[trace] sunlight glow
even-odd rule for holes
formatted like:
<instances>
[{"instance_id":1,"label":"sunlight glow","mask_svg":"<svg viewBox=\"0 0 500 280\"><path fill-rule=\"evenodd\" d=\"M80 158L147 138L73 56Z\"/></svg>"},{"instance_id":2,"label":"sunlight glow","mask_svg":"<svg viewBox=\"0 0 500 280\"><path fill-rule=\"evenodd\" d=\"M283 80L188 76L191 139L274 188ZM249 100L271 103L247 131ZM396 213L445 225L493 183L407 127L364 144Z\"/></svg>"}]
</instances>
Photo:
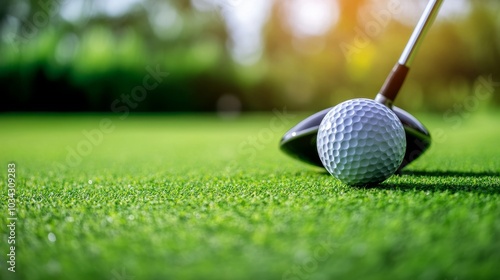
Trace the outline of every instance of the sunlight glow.
<instances>
[{"instance_id":1,"label":"sunlight glow","mask_svg":"<svg viewBox=\"0 0 500 280\"><path fill-rule=\"evenodd\" d=\"M107 0L103 1L94 1L94 5L96 6L97 10L101 11L112 17L118 17L123 15L129 12L138 4L139 4L143 1L137 0Z\"/></svg>"},{"instance_id":2,"label":"sunlight glow","mask_svg":"<svg viewBox=\"0 0 500 280\"><path fill-rule=\"evenodd\" d=\"M72 1L64 2L61 6L60 14L63 19L67 21L74 22L78 21L81 19L82 15L82 11L84 10L85 0L74 0Z\"/></svg>"},{"instance_id":3,"label":"sunlight glow","mask_svg":"<svg viewBox=\"0 0 500 280\"><path fill-rule=\"evenodd\" d=\"M150 4L144 6L148 13L150 25L153 30L158 38L163 39L169 39L177 37L181 33L183 26L183 19L178 13L176 9L168 2L158 2L160 1Z\"/></svg>"},{"instance_id":4,"label":"sunlight glow","mask_svg":"<svg viewBox=\"0 0 500 280\"><path fill-rule=\"evenodd\" d=\"M339 8L337 3L329 0L293 0L286 3L286 10L288 23L295 35L300 37L315 36L320 36L324 34L338 21L339 15Z\"/></svg>"},{"instance_id":5,"label":"sunlight glow","mask_svg":"<svg viewBox=\"0 0 500 280\"><path fill-rule=\"evenodd\" d=\"M422 12L426 8L427 2L425 1L408 1L401 5L401 12L394 15L395 19L406 25L413 26L417 22L420 17ZM451 1L444 1L436 21L448 20L457 17L466 16L470 12L471 6L470 2L466 0L455 0ZM389 1L373 1L373 3L367 7L368 9L377 10L383 9Z\"/></svg>"},{"instance_id":6,"label":"sunlight glow","mask_svg":"<svg viewBox=\"0 0 500 280\"><path fill-rule=\"evenodd\" d=\"M263 45L262 30L268 18L272 2L268 0L221 0L219 11L226 21L228 30L232 39L228 44L234 59L241 64L249 65L255 63L261 58L263 51Z\"/></svg>"},{"instance_id":7,"label":"sunlight glow","mask_svg":"<svg viewBox=\"0 0 500 280\"><path fill-rule=\"evenodd\" d=\"M85 20L92 16L96 14L105 14L110 17L118 17L123 16L131 12L133 8L139 5L143 1L139 0L74 0L70 1L66 1L61 4L61 8L60 13L62 18L66 20L71 22L75 22L81 20Z\"/></svg>"},{"instance_id":8,"label":"sunlight glow","mask_svg":"<svg viewBox=\"0 0 500 280\"><path fill-rule=\"evenodd\" d=\"M263 48L262 30L269 16L273 1L265 0L205 0L205 5L203 5L204 0L192 0L196 8L201 10L206 9L206 2L215 3L216 7L215 12L220 13L225 19L231 38L229 46L235 60L243 64L251 64L261 58ZM339 15L339 9L336 1L324 0L292 0L289 2L285 2L285 9L288 25L297 37L302 37L319 36L323 35L338 21Z\"/></svg>"}]
</instances>

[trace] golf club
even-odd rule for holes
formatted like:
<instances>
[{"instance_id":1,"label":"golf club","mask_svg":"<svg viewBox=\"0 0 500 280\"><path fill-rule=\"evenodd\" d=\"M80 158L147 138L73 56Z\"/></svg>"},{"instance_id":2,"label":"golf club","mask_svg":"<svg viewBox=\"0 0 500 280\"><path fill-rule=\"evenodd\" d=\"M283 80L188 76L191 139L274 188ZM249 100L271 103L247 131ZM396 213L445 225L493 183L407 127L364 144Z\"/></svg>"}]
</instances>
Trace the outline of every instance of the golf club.
<instances>
[{"instance_id":1,"label":"golf club","mask_svg":"<svg viewBox=\"0 0 500 280\"><path fill-rule=\"evenodd\" d=\"M387 78L379 93L375 96L375 101L383 104L392 109L403 125L406 137L407 145L404 158L398 170L399 171L417 158L428 149L431 143L431 137L429 131L413 116L400 108L393 106L394 101L405 80L412 62L422 41L436 16L444 0L430 0L413 32L399 60L396 64ZM333 107L321 111L307 118L289 130L283 137L280 142L280 149L292 157L315 166L324 167L318 155L316 144L318 128L321 122L326 115Z\"/></svg>"}]
</instances>

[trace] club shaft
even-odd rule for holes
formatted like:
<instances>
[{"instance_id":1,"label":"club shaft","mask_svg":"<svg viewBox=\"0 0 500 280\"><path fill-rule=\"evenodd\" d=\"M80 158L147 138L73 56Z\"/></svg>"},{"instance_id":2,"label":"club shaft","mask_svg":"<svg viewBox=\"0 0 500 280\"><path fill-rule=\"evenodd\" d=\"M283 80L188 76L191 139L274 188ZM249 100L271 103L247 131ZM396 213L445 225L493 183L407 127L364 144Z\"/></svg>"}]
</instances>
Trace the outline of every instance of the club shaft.
<instances>
[{"instance_id":1,"label":"club shaft","mask_svg":"<svg viewBox=\"0 0 500 280\"><path fill-rule=\"evenodd\" d=\"M407 44L399 60L399 64L404 65L410 67L412 62L419 47L437 15L440 8L444 0L431 0L428 4L416 27Z\"/></svg>"},{"instance_id":2,"label":"club shaft","mask_svg":"<svg viewBox=\"0 0 500 280\"><path fill-rule=\"evenodd\" d=\"M398 62L390 73L380 91L376 96L375 100L391 108L393 103L403 84L409 70L411 64L423 39L431 26L444 0L430 0L414 30Z\"/></svg>"}]
</instances>

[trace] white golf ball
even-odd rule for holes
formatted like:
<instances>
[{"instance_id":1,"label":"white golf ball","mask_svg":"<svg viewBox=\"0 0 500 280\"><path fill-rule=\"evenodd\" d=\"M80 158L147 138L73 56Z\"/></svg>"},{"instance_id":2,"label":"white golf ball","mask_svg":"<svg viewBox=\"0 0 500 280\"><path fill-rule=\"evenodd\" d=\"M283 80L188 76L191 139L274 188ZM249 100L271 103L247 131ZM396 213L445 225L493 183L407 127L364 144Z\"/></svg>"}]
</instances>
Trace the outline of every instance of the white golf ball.
<instances>
[{"instance_id":1,"label":"white golf ball","mask_svg":"<svg viewBox=\"0 0 500 280\"><path fill-rule=\"evenodd\" d=\"M373 100L367 99L354 99L342 103L336 106L325 116L320 125L317 137L317 148L322 163L329 173L344 183L350 185L367 185L378 184L393 175L400 165L405 154L406 142L405 132L402 124L394 112L385 106Z\"/></svg>"}]
</instances>

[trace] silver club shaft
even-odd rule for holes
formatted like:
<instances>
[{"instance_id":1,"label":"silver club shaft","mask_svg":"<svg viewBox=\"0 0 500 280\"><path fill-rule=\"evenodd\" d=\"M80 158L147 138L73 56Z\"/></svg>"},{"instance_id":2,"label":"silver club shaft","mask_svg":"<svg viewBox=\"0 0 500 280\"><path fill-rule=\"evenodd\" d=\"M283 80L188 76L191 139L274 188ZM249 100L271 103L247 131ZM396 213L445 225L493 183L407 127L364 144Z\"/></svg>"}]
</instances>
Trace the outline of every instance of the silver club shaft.
<instances>
[{"instance_id":1,"label":"silver club shaft","mask_svg":"<svg viewBox=\"0 0 500 280\"><path fill-rule=\"evenodd\" d=\"M412 64L414 58L417 50L423 40L422 39L426 35L438 13L439 10L444 0L431 0L428 4L416 27L405 48L399 60L399 64L404 65L408 67Z\"/></svg>"}]
</instances>

